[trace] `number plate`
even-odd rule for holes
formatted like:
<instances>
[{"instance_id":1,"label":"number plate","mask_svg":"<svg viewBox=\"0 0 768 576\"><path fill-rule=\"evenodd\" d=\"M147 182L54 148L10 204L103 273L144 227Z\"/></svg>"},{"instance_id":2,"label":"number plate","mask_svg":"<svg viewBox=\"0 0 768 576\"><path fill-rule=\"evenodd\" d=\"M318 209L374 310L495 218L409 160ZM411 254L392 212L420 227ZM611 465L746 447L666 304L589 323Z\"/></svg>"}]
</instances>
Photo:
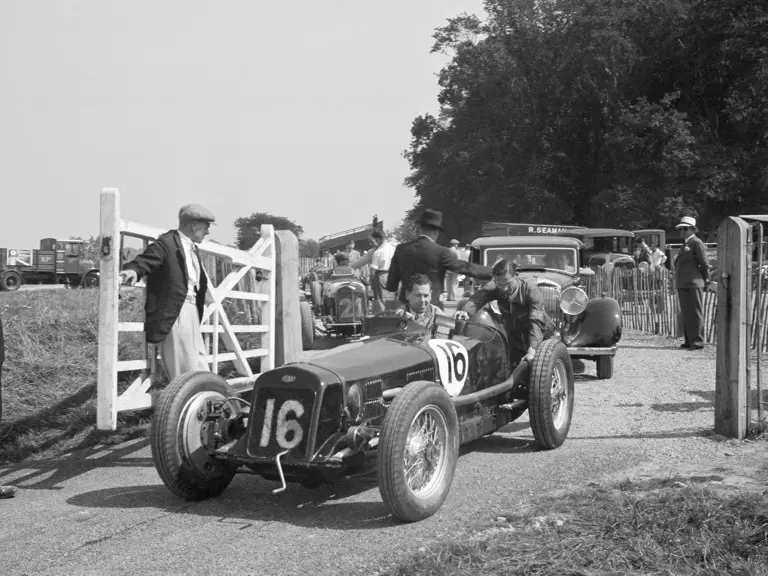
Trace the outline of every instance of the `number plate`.
<instances>
[{"instance_id":1,"label":"number plate","mask_svg":"<svg viewBox=\"0 0 768 576\"><path fill-rule=\"evenodd\" d=\"M252 430L249 442L249 453L258 456L274 456L286 450L291 450L296 454L303 454L306 450L313 405L315 398L315 390L266 388L258 390L255 404L252 410Z\"/></svg>"}]
</instances>

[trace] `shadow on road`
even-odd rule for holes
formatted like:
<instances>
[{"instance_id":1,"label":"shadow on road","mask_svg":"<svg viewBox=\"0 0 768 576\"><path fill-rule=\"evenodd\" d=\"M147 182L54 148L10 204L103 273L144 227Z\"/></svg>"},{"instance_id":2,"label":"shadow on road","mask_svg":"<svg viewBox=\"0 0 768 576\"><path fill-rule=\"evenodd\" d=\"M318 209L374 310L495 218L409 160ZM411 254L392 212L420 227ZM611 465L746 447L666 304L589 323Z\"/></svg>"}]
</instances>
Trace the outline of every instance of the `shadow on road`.
<instances>
[{"instance_id":1,"label":"shadow on road","mask_svg":"<svg viewBox=\"0 0 768 576\"><path fill-rule=\"evenodd\" d=\"M66 456L47 460L28 460L21 463L11 465L0 471L0 483L4 483L3 478L14 474L13 484L32 489L59 490L62 483L93 470L103 468L153 466L152 458L148 457L130 457L130 454L147 447L150 439L144 438L137 439L110 447L101 446L73 452ZM30 471L23 475L16 474L19 470Z\"/></svg>"}]
</instances>

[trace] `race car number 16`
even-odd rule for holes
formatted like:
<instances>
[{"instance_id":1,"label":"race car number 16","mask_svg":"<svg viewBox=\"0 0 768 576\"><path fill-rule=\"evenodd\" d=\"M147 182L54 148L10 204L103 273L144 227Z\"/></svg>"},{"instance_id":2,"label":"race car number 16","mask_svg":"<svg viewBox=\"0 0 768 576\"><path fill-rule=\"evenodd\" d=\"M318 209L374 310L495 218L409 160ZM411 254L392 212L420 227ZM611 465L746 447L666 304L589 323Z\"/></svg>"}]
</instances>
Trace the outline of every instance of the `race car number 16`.
<instances>
[{"instance_id":1,"label":"race car number 16","mask_svg":"<svg viewBox=\"0 0 768 576\"><path fill-rule=\"evenodd\" d=\"M439 375L443 386L451 397L459 395L463 388L468 372L468 354L466 349L460 344L451 340L433 339L428 342L429 346L434 350L437 358Z\"/></svg>"}]
</instances>

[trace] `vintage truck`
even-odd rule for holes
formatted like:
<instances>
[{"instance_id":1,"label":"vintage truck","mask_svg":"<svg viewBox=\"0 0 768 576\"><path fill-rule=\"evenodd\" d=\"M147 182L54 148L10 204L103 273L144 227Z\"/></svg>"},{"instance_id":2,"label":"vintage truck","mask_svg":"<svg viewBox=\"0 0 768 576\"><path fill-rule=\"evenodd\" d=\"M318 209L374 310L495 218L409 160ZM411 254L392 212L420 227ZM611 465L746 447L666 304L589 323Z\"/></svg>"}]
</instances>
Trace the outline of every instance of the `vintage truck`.
<instances>
[{"instance_id":1,"label":"vintage truck","mask_svg":"<svg viewBox=\"0 0 768 576\"><path fill-rule=\"evenodd\" d=\"M0 248L0 290L16 291L24 284L63 284L76 287L97 287L99 283L99 269L92 260L85 257L85 241L72 239L64 240L52 238L42 238L38 249Z\"/></svg>"}]
</instances>

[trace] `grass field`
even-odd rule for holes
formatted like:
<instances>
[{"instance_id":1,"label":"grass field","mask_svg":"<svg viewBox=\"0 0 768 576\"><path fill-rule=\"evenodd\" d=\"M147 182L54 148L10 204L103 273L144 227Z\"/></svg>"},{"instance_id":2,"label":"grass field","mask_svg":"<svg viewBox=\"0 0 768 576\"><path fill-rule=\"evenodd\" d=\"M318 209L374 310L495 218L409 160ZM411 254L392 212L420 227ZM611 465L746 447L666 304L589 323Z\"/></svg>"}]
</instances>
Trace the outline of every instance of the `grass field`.
<instances>
[{"instance_id":1,"label":"grass field","mask_svg":"<svg viewBox=\"0 0 768 576\"><path fill-rule=\"evenodd\" d=\"M548 576L659 575L768 576L768 498L758 493L723 494L706 487L707 478L697 478L671 478L640 482L626 482L613 486L593 485L570 493L539 498L526 511L499 517L494 525L462 539L433 544L380 575L403 576L414 574L447 576L526 575Z\"/></svg>"},{"instance_id":2,"label":"grass field","mask_svg":"<svg viewBox=\"0 0 768 576\"><path fill-rule=\"evenodd\" d=\"M74 290L0 292L0 309L5 333L6 355L2 376L3 410L0 426L0 461L17 461L56 445L66 449L87 445L104 436L94 431L95 413L98 325L98 290ZM121 320L142 320L143 295L139 289L132 293L124 292L120 302ZM140 357L142 337L136 333L121 335L119 358L124 359ZM130 427L147 420L148 414L137 414L121 418L123 432L130 432Z\"/></svg>"}]
</instances>

